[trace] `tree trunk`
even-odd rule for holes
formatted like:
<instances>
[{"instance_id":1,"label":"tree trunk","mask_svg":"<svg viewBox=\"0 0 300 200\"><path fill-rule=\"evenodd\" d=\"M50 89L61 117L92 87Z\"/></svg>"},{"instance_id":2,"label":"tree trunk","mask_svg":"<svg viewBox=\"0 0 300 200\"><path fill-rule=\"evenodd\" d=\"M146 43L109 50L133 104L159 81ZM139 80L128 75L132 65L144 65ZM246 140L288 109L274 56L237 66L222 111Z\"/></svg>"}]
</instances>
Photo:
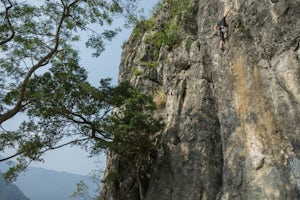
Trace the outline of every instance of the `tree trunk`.
<instances>
[{"instance_id":1,"label":"tree trunk","mask_svg":"<svg viewBox=\"0 0 300 200\"><path fill-rule=\"evenodd\" d=\"M137 169L137 173L136 175L137 177L139 190L140 200L144 200L143 186L142 185L140 177L140 172L141 164L142 164L140 160L138 163Z\"/></svg>"}]
</instances>

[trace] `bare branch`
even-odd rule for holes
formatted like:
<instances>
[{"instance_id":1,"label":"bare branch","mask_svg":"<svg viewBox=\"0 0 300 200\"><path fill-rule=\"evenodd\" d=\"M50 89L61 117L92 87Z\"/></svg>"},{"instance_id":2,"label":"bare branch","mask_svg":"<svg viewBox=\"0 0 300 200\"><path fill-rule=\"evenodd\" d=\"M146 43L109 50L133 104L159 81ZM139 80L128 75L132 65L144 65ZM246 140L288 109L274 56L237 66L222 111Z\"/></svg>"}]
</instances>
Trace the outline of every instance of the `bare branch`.
<instances>
[{"instance_id":1,"label":"bare branch","mask_svg":"<svg viewBox=\"0 0 300 200\"><path fill-rule=\"evenodd\" d=\"M78 0L74 0L73 2L69 4L68 8L72 7L73 6L80 1Z\"/></svg>"},{"instance_id":2,"label":"bare branch","mask_svg":"<svg viewBox=\"0 0 300 200\"><path fill-rule=\"evenodd\" d=\"M83 139L79 139L73 140L71 141L58 146L52 147L50 147L40 153L45 153L46 151L58 149L64 147L68 145L75 144L79 142L81 142L89 140L91 138L81 138Z\"/></svg>"},{"instance_id":3,"label":"bare branch","mask_svg":"<svg viewBox=\"0 0 300 200\"><path fill-rule=\"evenodd\" d=\"M111 108L106 110L103 114L100 119L102 119L100 120L104 119L104 117L113 111L114 107Z\"/></svg>"},{"instance_id":4,"label":"bare branch","mask_svg":"<svg viewBox=\"0 0 300 200\"><path fill-rule=\"evenodd\" d=\"M0 158L0 162L3 162L11 159L22 154L26 152L27 151L21 151L23 152L18 152L8 157L1 159Z\"/></svg>"},{"instance_id":5,"label":"bare branch","mask_svg":"<svg viewBox=\"0 0 300 200\"><path fill-rule=\"evenodd\" d=\"M64 147L68 145L74 144L80 142L86 141L90 139L91 138L83 138L81 139L73 140L69 142L65 143L64 144L53 147L49 147L44 150L39 152L41 154L43 154L50 150L53 150L58 149ZM0 159L0 162L3 162L11 159L21 155L27 152L27 150L25 150L23 151L17 152L14 154L10 156Z\"/></svg>"}]
</instances>

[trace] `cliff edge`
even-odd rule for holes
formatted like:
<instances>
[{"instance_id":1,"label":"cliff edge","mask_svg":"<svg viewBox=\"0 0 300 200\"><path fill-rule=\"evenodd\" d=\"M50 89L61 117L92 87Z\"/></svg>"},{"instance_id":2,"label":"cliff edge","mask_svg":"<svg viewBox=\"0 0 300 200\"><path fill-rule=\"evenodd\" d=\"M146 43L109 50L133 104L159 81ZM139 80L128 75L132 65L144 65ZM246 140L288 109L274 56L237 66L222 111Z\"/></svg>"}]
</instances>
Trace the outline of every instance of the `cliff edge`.
<instances>
[{"instance_id":1,"label":"cliff edge","mask_svg":"<svg viewBox=\"0 0 300 200\"><path fill-rule=\"evenodd\" d=\"M163 144L154 162L145 176L144 186L146 200L240 200L268 199L289 200L300 199L300 44L300 0L266 0L262 1L240 0L163 0L153 17L137 25L124 48L120 68L119 81L130 80L132 84L146 92L156 94L159 90L162 96L157 114L164 116L166 127L161 134ZM137 181L133 177L128 176L121 179L103 184L100 200L140 200ZM230 35L225 44L225 52L220 50L218 36L214 33L213 28L232 5L233 7L228 20ZM113 169L118 170L124 167L120 159L110 153L108 157L106 174Z\"/></svg>"}]
</instances>

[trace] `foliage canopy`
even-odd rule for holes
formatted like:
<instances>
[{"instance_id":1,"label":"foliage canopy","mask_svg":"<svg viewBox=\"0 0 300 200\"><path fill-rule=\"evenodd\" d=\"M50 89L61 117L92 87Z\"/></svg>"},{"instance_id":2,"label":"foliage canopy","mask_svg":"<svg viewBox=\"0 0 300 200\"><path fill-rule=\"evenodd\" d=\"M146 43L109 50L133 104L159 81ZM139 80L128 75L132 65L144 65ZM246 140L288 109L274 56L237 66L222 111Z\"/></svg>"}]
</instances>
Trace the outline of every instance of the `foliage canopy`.
<instances>
[{"instance_id":1,"label":"foliage canopy","mask_svg":"<svg viewBox=\"0 0 300 200\"><path fill-rule=\"evenodd\" d=\"M0 7L0 17L3 22L0 26L0 71L2 75L0 79L0 124L12 119L15 115L22 112L26 114L28 118L15 130L5 130L1 125L0 136L0 152L11 148L16 150L14 154L0 161L4 161L16 157L18 164L10 169L6 174L7 178L15 178L19 171L25 169L31 161L42 161L42 156L46 151L55 149L68 145L78 145L86 149L93 155L104 149L108 148L120 154L132 155L147 154L151 152L155 145L155 134L162 129L163 125L159 119L154 119L151 114L155 108L152 98L141 93L126 82L122 83L118 86L110 86L109 79L101 80L98 87L92 86L87 80L87 71L79 65L79 54L73 47L74 42L80 41L80 32L84 31L88 33L90 37L86 42L86 46L95 49L94 56L99 56L104 49L105 40L110 40L118 33L119 29L104 30L100 33L89 28L91 24L96 24L101 26L110 25L115 15L125 15L130 21L134 18L132 14L138 0L40 0L33 4L28 1L1 0Z\"/></svg>"}]
</instances>

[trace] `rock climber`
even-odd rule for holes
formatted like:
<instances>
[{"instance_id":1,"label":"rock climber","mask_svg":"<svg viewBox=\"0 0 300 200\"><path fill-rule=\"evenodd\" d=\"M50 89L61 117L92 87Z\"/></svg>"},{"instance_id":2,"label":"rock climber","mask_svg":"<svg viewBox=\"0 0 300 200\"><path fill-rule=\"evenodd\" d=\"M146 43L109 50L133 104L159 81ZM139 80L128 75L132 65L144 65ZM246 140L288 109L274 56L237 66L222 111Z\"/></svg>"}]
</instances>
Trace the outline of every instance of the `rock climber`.
<instances>
[{"instance_id":1,"label":"rock climber","mask_svg":"<svg viewBox=\"0 0 300 200\"><path fill-rule=\"evenodd\" d=\"M234 7L232 6L231 6L224 15L222 19L221 19L217 25L215 25L214 30L219 32L220 42L220 48L223 52L225 50L224 48L225 42L225 38L226 40L229 36L229 27L226 21L226 19L229 15L230 10Z\"/></svg>"}]
</instances>

